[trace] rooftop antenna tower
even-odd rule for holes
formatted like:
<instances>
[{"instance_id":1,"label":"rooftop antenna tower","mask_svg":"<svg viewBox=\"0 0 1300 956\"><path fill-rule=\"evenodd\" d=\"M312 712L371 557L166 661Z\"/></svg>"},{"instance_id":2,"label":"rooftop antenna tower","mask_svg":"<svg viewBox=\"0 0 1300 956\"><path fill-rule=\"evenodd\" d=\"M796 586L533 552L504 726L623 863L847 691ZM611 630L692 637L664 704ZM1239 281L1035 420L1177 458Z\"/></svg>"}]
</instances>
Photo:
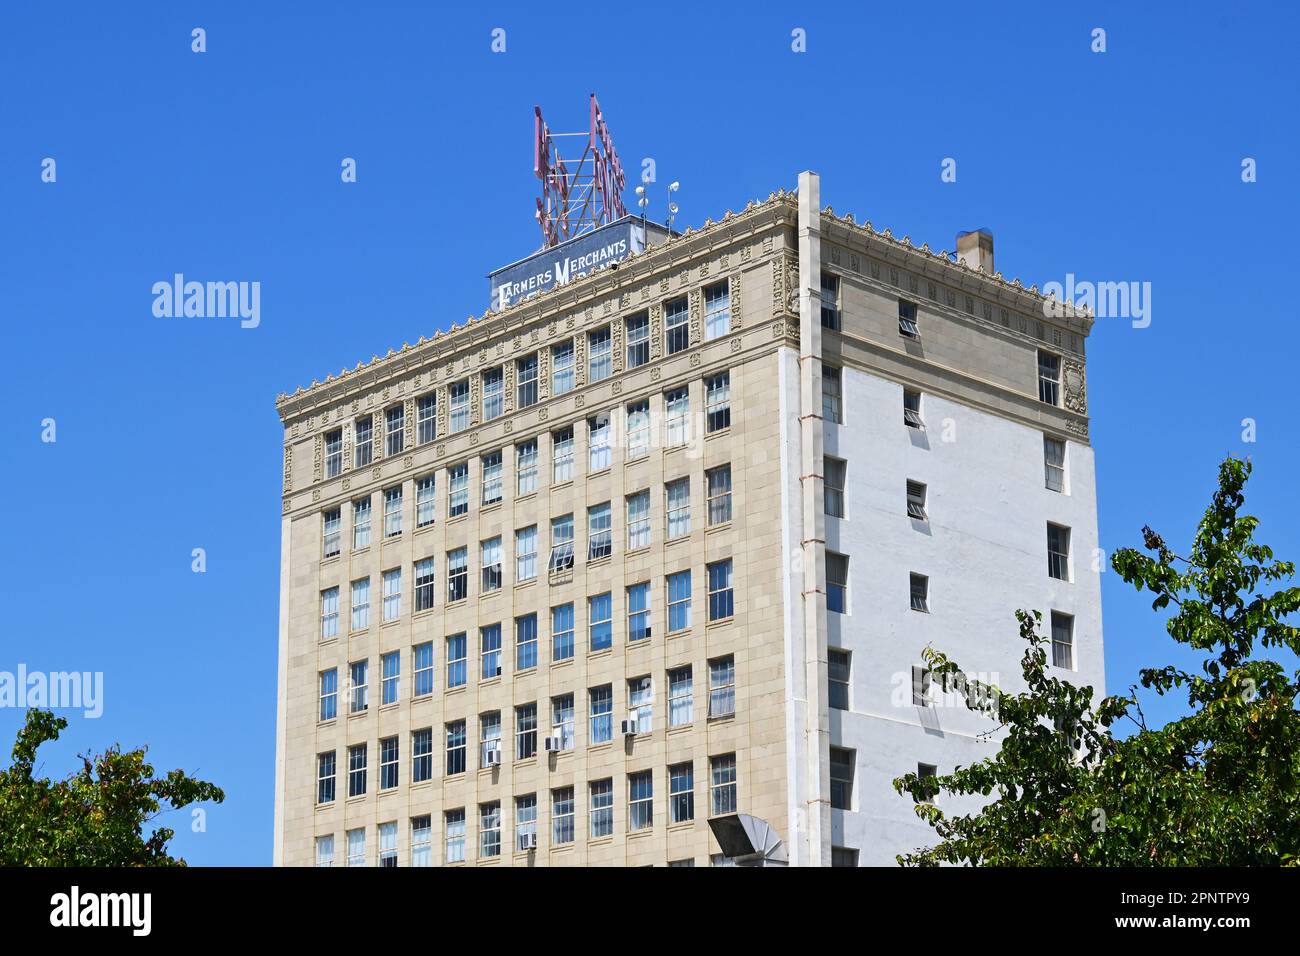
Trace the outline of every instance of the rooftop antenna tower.
<instances>
[{"instance_id":1,"label":"rooftop antenna tower","mask_svg":"<svg viewBox=\"0 0 1300 956\"><path fill-rule=\"evenodd\" d=\"M628 214L621 197L625 183L624 171L593 92L589 99L589 128L586 132L553 133L544 120L539 106L535 106L534 171L541 183L541 195L537 200L536 217L543 235L543 250L617 220ZM561 140L564 144L564 154L560 149Z\"/></svg>"}]
</instances>

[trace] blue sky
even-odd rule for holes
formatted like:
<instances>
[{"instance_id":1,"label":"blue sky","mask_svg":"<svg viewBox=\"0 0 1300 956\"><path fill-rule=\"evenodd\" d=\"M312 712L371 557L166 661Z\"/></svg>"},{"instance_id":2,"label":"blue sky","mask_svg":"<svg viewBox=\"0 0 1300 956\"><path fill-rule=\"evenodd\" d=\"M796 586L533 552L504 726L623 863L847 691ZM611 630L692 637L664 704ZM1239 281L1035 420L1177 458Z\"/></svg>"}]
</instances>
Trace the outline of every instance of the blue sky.
<instances>
[{"instance_id":1,"label":"blue sky","mask_svg":"<svg viewBox=\"0 0 1300 956\"><path fill-rule=\"evenodd\" d=\"M148 743L159 771L182 765L228 789L199 834L178 814L175 849L197 865L271 862L281 453L275 395L484 311L488 271L535 249L530 114L539 103L554 129L583 129L587 93L596 90L627 168L653 156L661 182L681 180L679 225L696 224L820 171L824 203L937 248L952 248L956 231L985 225L995 233L998 269L1027 283L1079 278L1151 282L1151 327L1101 320L1089 343L1089 381L1103 546L1137 545L1145 522L1184 545L1227 452L1253 456L1250 508L1264 519L1261 536L1284 556L1300 556L1293 476L1300 462L1292 413L1297 335L1290 301L1297 235L1296 14L1293 4L1179 4L1177 15L1143 4L599 4L563 14L537 4L325 3L141 3L8 6L0 24L0 275L6 367L1 376L7 513L0 567L6 610L0 669L104 671L106 704L101 720L74 718L64 741L45 754L47 771L63 775L83 749ZM1108 571L1102 584L1109 686L1120 690L1141 666L1175 659L1149 604ZM197 278L261 282L261 324L153 317L151 285L178 272ZM9 741L22 715L0 709L0 741ZM358 183L340 183L341 158L357 159ZM191 28L207 29L207 53L191 53ZM207 573L190 572L194 547L207 549ZM1242 158L1257 160L1258 182L1241 182ZM57 420L57 443L39 441L44 418ZM57 160L57 182L40 182L43 158ZM807 30L807 53L791 52L792 29ZM957 160L957 182L940 182L941 161ZM1089 51L1094 27L1106 29L1106 53ZM495 27L506 29L506 53L489 51ZM1257 420L1257 441L1242 441L1242 418Z\"/></svg>"}]
</instances>

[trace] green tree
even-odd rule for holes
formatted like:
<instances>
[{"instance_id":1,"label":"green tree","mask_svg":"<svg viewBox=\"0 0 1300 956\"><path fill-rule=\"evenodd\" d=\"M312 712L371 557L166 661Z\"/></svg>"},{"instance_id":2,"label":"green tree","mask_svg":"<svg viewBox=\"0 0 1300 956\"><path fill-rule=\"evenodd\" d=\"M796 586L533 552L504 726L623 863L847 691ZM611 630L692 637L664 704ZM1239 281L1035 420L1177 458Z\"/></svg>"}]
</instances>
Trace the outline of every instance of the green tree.
<instances>
[{"instance_id":1,"label":"green tree","mask_svg":"<svg viewBox=\"0 0 1300 956\"><path fill-rule=\"evenodd\" d=\"M43 743L56 740L68 721L45 710L31 709L13 747L11 765L0 772L0 866L184 866L186 861L169 855L167 846L175 831L160 826L145 837L142 830L164 809L178 809L199 801L223 802L222 789L177 770L155 779L153 767L145 761L145 749L123 752L117 746L96 757L82 756L83 768L60 782L33 776L37 751Z\"/></svg>"},{"instance_id":2,"label":"green tree","mask_svg":"<svg viewBox=\"0 0 1300 956\"><path fill-rule=\"evenodd\" d=\"M1294 865L1300 852L1300 715L1295 708L1300 676L1264 653L1284 649L1300 654L1300 630L1285 621L1300 605L1300 589L1289 585L1295 567L1255 540L1258 519L1242 513L1250 462L1228 457L1219 468L1219 486L1196 531L1189 555L1180 557L1151 528L1143 528L1144 548L1117 550L1111 564L1125 582L1154 594L1153 610L1173 609L1166 623L1169 636L1202 657L1197 671L1169 665L1140 670L1139 684L1160 695L1185 693L1189 713L1158 728L1148 727L1134 688L1093 705L1093 690L1058 679L1047 666L1047 641L1037 631L1041 615L1022 611L1017 614L1027 648L1022 663L1025 692L996 695L996 733L1005 732L998 754L945 775L923 779L913 772L893 781L896 790L915 799L917 815L932 826L940 842L897 858L900 864L1163 866ZM981 811L950 816L928 801L941 792L988 799ZM937 680L951 684L961 679L958 665L929 647L923 656ZM1113 732L1119 722L1132 722L1132 733L1122 739Z\"/></svg>"}]
</instances>

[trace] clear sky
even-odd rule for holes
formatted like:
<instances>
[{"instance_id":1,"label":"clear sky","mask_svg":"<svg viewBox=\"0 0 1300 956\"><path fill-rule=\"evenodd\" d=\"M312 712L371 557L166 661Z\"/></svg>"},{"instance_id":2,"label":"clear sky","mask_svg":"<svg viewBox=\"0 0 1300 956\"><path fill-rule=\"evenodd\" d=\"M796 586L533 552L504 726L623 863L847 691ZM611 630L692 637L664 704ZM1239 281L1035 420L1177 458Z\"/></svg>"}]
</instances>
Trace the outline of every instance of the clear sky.
<instances>
[{"instance_id":1,"label":"clear sky","mask_svg":"<svg viewBox=\"0 0 1300 956\"><path fill-rule=\"evenodd\" d=\"M3 294L4 606L0 669L103 671L104 716L73 719L65 741L46 754L46 770L63 775L83 749L148 743L159 771L182 765L228 790L199 834L178 814L175 849L197 865L271 862L282 435L274 396L485 310L488 271L537 247L530 151L534 103L558 130L584 128L587 93L596 91L629 174L653 156L660 179L649 214L662 217L664 182L681 181L679 227L698 223L820 171L824 204L946 250L959 230L986 226L995 233L998 270L1027 284L1078 279L1151 283L1150 327L1101 319L1088 345L1088 377L1103 546L1137 545L1146 522L1184 546L1227 452L1253 456L1250 507L1264 518L1261 536L1285 556L1300 557L1296 473L1294 278L1297 242L1297 16L1294 3L575 4L91 2L70 5L8 4L0 21L0 290ZM1146 601L1107 572L1102 584L1109 687L1127 686L1140 666L1171 661L1170 643ZM230 319L154 318L151 286L180 272L193 279L261 282L261 323L251 330ZM6 752L22 714L0 709L0 742ZM356 159L358 182L341 183L342 158ZM191 549L206 548L207 573L191 572ZM207 52L192 53L192 28L206 29ZM56 419L57 442L41 442L44 418ZM492 29L505 29L506 52L492 53ZM56 160L56 182L41 182L44 158ZM1092 53L1094 28L1106 30L1106 52ZM1241 181L1246 157L1256 160L1257 182ZM956 182L940 181L946 158L956 160ZM794 29L806 30L806 53L792 51ZM1244 418L1255 419L1256 441L1243 441Z\"/></svg>"}]
</instances>

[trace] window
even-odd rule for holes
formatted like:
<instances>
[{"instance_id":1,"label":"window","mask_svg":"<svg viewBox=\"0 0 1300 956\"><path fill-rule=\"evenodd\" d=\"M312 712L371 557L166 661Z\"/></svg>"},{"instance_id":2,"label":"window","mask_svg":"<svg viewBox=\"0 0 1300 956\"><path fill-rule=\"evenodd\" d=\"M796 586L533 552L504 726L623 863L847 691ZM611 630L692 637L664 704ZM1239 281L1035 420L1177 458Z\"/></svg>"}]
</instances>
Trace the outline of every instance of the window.
<instances>
[{"instance_id":1,"label":"window","mask_svg":"<svg viewBox=\"0 0 1300 956\"><path fill-rule=\"evenodd\" d=\"M539 399L538 382L538 357L535 353L517 361L516 365L517 373L517 409L524 409L537 403Z\"/></svg>"},{"instance_id":2,"label":"window","mask_svg":"<svg viewBox=\"0 0 1300 956\"><path fill-rule=\"evenodd\" d=\"M1045 486L1050 490L1063 493L1065 489L1065 442L1045 436L1044 438Z\"/></svg>"},{"instance_id":3,"label":"window","mask_svg":"<svg viewBox=\"0 0 1300 956\"><path fill-rule=\"evenodd\" d=\"M515 617L516 670L521 671L537 667L538 659L538 634L536 613Z\"/></svg>"},{"instance_id":4,"label":"window","mask_svg":"<svg viewBox=\"0 0 1300 956\"><path fill-rule=\"evenodd\" d=\"M848 557L828 551L826 555L827 597L827 610L836 613L847 613Z\"/></svg>"},{"instance_id":5,"label":"window","mask_svg":"<svg viewBox=\"0 0 1300 956\"><path fill-rule=\"evenodd\" d=\"M653 824L653 789L652 772L648 770L628 775L629 801L629 830L634 831L650 828Z\"/></svg>"},{"instance_id":6,"label":"window","mask_svg":"<svg viewBox=\"0 0 1300 956\"><path fill-rule=\"evenodd\" d=\"M689 762L669 766L670 791L669 796L670 822L675 824L694 820L694 798L693 765Z\"/></svg>"},{"instance_id":7,"label":"window","mask_svg":"<svg viewBox=\"0 0 1300 956\"><path fill-rule=\"evenodd\" d=\"M329 834L316 837L315 841L316 853L316 867L323 868L332 867L334 855L334 834Z\"/></svg>"},{"instance_id":8,"label":"window","mask_svg":"<svg viewBox=\"0 0 1300 956\"><path fill-rule=\"evenodd\" d=\"M711 816L717 816L734 813L737 809L737 767L735 753L710 757L711 785Z\"/></svg>"},{"instance_id":9,"label":"window","mask_svg":"<svg viewBox=\"0 0 1300 956\"><path fill-rule=\"evenodd\" d=\"M382 618L384 622L396 621L401 615L401 568L383 571L382 580L383 593Z\"/></svg>"},{"instance_id":10,"label":"window","mask_svg":"<svg viewBox=\"0 0 1300 956\"><path fill-rule=\"evenodd\" d=\"M467 683L467 635L463 632L447 638L447 685L448 689L463 686Z\"/></svg>"},{"instance_id":11,"label":"window","mask_svg":"<svg viewBox=\"0 0 1300 956\"><path fill-rule=\"evenodd\" d=\"M402 532L402 486L392 487L383 491L384 503L384 530L385 538L391 538L399 536Z\"/></svg>"},{"instance_id":12,"label":"window","mask_svg":"<svg viewBox=\"0 0 1300 956\"><path fill-rule=\"evenodd\" d=\"M467 744L465 719L446 723L446 776L464 773L466 769L466 755Z\"/></svg>"},{"instance_id":13,"label":"window","mask_svg":"<svg viewBox=\"0 0 1300 956\"><path fill-rule=\"evenodd\" d=\"M470 386L469 379L451 383L448 389L450 414L449 421L449 432L453 434L463 431L470 426Z\"/></svg>"},{"instance_id":14,"label":"window","mask_svg":"<svg viewBox=\"0 0 1300 956\"><path fill-rule=\"evenodd\" d=\"M396 456L402 452L404 445L404 405L398 404L385 410L385 456Z\"/></svg>"},{"instance_id":15,"label":"window","mask_svg":"<svg viewBox=\"0 0 1300 956\"><path fill-rule=\"evenodd\" d=\"M649 581L627 587L626 594L628 621L628 641L633 642L650 638L652 629L651 620L651 598Z\"/></svg>"},{"instance_id":16,"label":"window","mask_svg":"<svg viewBox=\"0 0 1300 956\"><path fill-rule=\"evenodd\" d=\"M1074 665L1073 644L1074 616L1052 610L1051 615L1051 626L1052 660L1053 666L1065 669L1073 669Z\"/></svg>"},{"instance_id":17,"label":"window","mask_svg":"<svg viewBox=\"0 0 1300 956\"><path fill-rule=\"evenodd\" d=\"M343 466L343 430L339 428L327 432L324 437L324 470L326 479L332 478L341 474Z\"/></svg>"},{"instance_id":18,"label":"window","mask_svg":"<svg viewBox=\"0 0 1300 956\"><path fill-rule=\"evenodd\" d=\"M917 307L915 303L900 300L898 306L898 317L899 333L906 338L919 339L920 337L917 321Z\"/></svg>"},{"instance_id":19,"label":"window","mask_svg":"<svg viewBox=\"0 0 1300 956\"><path fill-rule=\"evenodd\" d=\"M823 418L826 423L841 424L843 420L842 411L842 376L840 367L823 364L822 369L822 400Z\"/></svg>"},{"instance_id":20,"label":"window","mask_svg":"<svg viewBox=\"0 0 1300 956\"><path fill-rule=\"evenodd\" d=\"M648 489L626 497L627 549L629 553L649 546L651 539L650 514L650 494Z\"/></svg>"},{"instance_id":21,"label":"window","mask_svg":"<svg viewBox=\"0 0 1300 956\"><path fill-rule=\"evenodd\" d=\"M918 762L917 769L917 775L919 780L927 780L937 776L937 766ZM929 803L933 803L933 796L928 795L922 799L922 802Z\"/></svg>"},{"instance_id":22,"label":"window","mask_svg":"<svg viewBox=\"0 0 1300 956\"><path fill-rule=\"evenodd\" d=\"M575 703L573 694L567 694L551 698L553 735L559 740L561 750L566 751L574 750L575 744Z\"/></svg>"},{"instance_id":23,"label":"window","mask_svg":"<svg viewBox=\"0 0 1300 956\"><path fill-rule=\"evenodd\" d=\"M626 366L628 370L647 364L650 356L649 343L649 316L643 312L626 320Z\"/></svg>"},{"instance_id":24,"label":"window","mask_svg":"<svg viewBox=\"0 0 1300 956\"><path fill-rule=\"evenodd\" d=\"M499 536L481 542L481 593L487 593L498 590L503 586L501 538Z\"/></svg>"},{"instance_id":25,"label":"window","mask_svg":"<svg viewBox=\"0 0 1300 956\"><path fill-rule=\"evenodd\" d=\"M665 321L665 348L666 354L671 355L689 348L689 310L687 297L683 297L667 302L664 307Z\"/></svg>"},{"instance_id":26,"label":"window","mask_svg":"<svg viewBox=\"0 0 1300 956\"><path fill-rule=\"evenodd\" d=\"M501 822L500 801L494 801L488 803L480 804L480 857L485 858L498 857L501 852Z\"/></svg>"},{"instance_id":27,"label":"window","mask_svg":"<svg viewBox=\"0 0 1300 956\"><path fill-rule=\"evenodd\" d=\"M436 437L436 397L433 393L417 398L417 443L422 445L433 441Z\"/></svg>"},{"instance_id":28,"label":"window","mask_svg":"<svg viewBox=\"0 0 1300 956\"><path fill-rule=\"evenodd\" d=\"M448 519L467 514L469 499L469 479L468 462L463 462L448 468Z\"/></svg>"},{"instance_id":29,"label":"window","mask_svg":"<svg viewBox=\"0 0 1300 956\"><path fill-rule=\"evenodd\" d=\"M535 579L537 575L537 528L535 524L526 528L517 529L515 533L516 583L528 581Z\"/></svg>"},{"instance_id":30,"label":"window","mask_svg":"<svg viewBox=\"0 0 1300 956\"><path fill-rule=\"evenodd\" d=\"M828 701L831 708L843 710L850 710L849 700L851 671L851 653L843 650L828 649Z\"/></svg>"},{"instance_id":31,"label":"window","mask_svg":"<svg viewBox=\"0 0 1300 956\"><path fill-rule=\"evenodd\" d=\"M612 341L611 330L608 326L591 332L588 336L589 352L589 363L588 384L598 382L609 377L612 372Z\"/></svg>"},{"instance_id":32,"label":"window","mask_svg":"<svg viewBox=\"0 0 1300 956\"><path fill-rule=\"evenodd\" d=\"M611 741L613 736L613 706L612 685L607 684L589 689L590 721L590 743L594 745Z\"/></svg>"},{"instance_id":33,"label":"window","mask_svg":"<svg viewBox=\"0 0 1300 956\"><path fill-rule=\"evenodd\" d=\"M337 697L338 681L337 668L331 668L324 671L319 672L319 721L325 721L335 719L337 712Z\"/></svg>"},{"instance_id":34,"label":"window","mask_svg":"<svg viewBox=\"0 0 1300 956\"><path fill-rule=\"evenodd\" d=\"M515 707L516 745L516 760L522 760L534 757L537 751L537 707L535 703Z\"/></svg>"},{"instance_id":35,"label":"window","mask_svg":"<svg viewBox=\"0 0 1300 956\"><path fill-rule=\"evenodd\" d=\"M463 547L447 553L448 595L448 602L450 603L466 599L468 592L468 549Z\"/></svg>"},{"instance_id":36,"label":"window","mask_svg":"<svg viewBox=\"0 0 1300 956\"><path fill-rule=\"evenodd\" d=\"M431 526L435 520L436 492L436 479L434 475L428 475L416 480L416 528Z\"/></svg>"},{"instance_id":37,"label":"window","mask_svg":"<svg viewBox=\"0 0 1300 956\"><path fill-rule=\"evenodd\" d=\"M537 462L538 458L538 441L534 439L516 446L517 496L521 497L535 493L538 486Z\"/></svg>"},{"instance_id":38,"label":"window","mask_svg":"<svg viewBox=\"0 0 1300 956\"><path fill-rule=\"evenodd\" d=\"M499 711L491 711L480 715L480 755L478 767L484 770L490 766L491 755L500 752L501 732L501 716Z\"/></svg>"},{"instance_id":39,"label":"window","mask_svg":"<svg viewBox=\"0 0 1300 956\"><path fill-rule=\"evenodd\" d=\"M589 540L588 561L609 557L612 552L612 521L611 506L608 501L588 508L588 522Z\"/></svg>"},{"instance_id":40,"label":"window","mask_svg":"<svg viewBox=\"0 0 1300 956\"><path fill-rule=\"evenodd\" d=\"M365 712L368 708L368 661L363 661L352 662L349 666L350 689L349 700L349 713L356 713Z\"/></svg>"},{"instance_id":41,"label":"window","mask_svg":"<svg viewBox=\"0 0 1300 956\"><path fill-rule=\"evenodd\" d=\"M690 569L667 576L668 633L676 633L690 629L691 624L691 603L692 575Z\"/></svg>"},{"instance_id":42,"label":"window","mask_svg":"<svg viewBox=\"0 0 1300 956\"><path fill-rule=\"evenodd\" d=\"M589 646L591 651L597 651L609 648L612 644L612 596L610 591L588 598L589 624Z\"/></svg>"},{"instance_id":43,"label":"window","mask_svg":"<svg viewBox=\"0 0 1300 956\"><path fill-rule=\"evenodd\" d=\"M413 668L414 672L413 689L413 696L417 698L431 694L434 686L433 663L433 646L431 641L414 646L413 653Z\"/></svg>"},{"instance_id":44,"label":"window","mask_svg":"<svg viewBox=\"0 0 1300 956\"><path fill-rule=\"evenodd\" d=\"M665 488L668 523L668 539L673 539L690 534L690 478L686 477L666 484Z\"/></svg>"},{"instance_id":45,"label":"window","mask_svg":"<svg viewBox=\"0 0 1300 956\"><path fill-rule=\"evenodd\" d=\"M537 803L535 794L529 794L515 798L515 818L516 852L524 852L536 846Z\"/></svg>"},{"instance_id":46,"label":"window","mask_svg":"<svg viewBox=\"0 0 1300 956\"><path fill-rule=\"evenodd\" d=\"M329 558L338 555L341 550L341 508L335 508L323 512L323 558Z\"/></svg>"},{"instance_id":47,"label":"window","mask_svg":"<svg viewBox=\"0 0 1300 956\"><path fill-rule=\"evenodd\" d=\"M909 518L928 523L928 516L925 508L927 493L927 488L925 484L913 481L906 481L906 507Z\"/></svg>"},{"instance_id":48,"label":"window","mask_svg":"<svg viewBox=\"0 0 1300 956\"><path fill-rule=\"evenodd\" d=\"M681 859L668 861L667 866L670 868L693 868L695 865L693 858L685 858Z\"/></svg>"},{"instance_id":49,"label":"window","mask_svg":"<svg viewBox=\"0 0 1300 956\"><path fill-rule=\"evenodd\" d=\"M411 777L412 783L420 783L432 780L432 728L425 728L412 732L412 768Z\"/></svg>"},{"instance_id":50,"label":"window","mask_svg":"<svg viewBox=\"0 0 1300 956\"><path fill-rule=\"evenodd\" d=\"M351 582L351 629L355 631L367 628L369 621L369 577Z\"/></svg>"},{"instance_id":51,"label":"window","mask_svg":"<svg viewBox=\"0 0 1300 956\"><path fill-rule=\"evenodd\" d=\"M334 587L321 592L321 615L322 623L321 640L329 640L338 637L339 595L339 587Z\"/></svg>"},{"instance_id":52,"label":"window","mask_svg":"<svg viewBox=\"0 0 1300 956\"><path fill-rule=\"evenodd\" d=\"M464 808L444 812L445 851L445 863L465 862L465 855L466 820Z\"/></svg>"},{"instance_id":53,"label":"window","mask_svg":"<svg viewBox=\"0 0 1300 956\"><path fill-rule=\"evenodd\" d=\"M432 866L432 838L431 815L423 815L411 818L411 866L421 868Z\"/></svg>"},{"instance_id":54,"label":"window","mask_svg":"<svg viewBox=\"0 0 1300 956\"><path fill-rule=\"evenodd\" d=\"M847 462L843 460L826 456L823 463L824 481L823 487L824 497L824 511L826 515L836 517L844 517L845 511L845 494Z\"/></svg>"},{"instance_id":55,"label":"window","mask_svg":"<svg viewBox=\"0 0 1300 956\"><path fill-rule=\"evenodd\" d=\"M353 797L365 795L367 788L367 745L363 743L348 747L348 796Z\"/></svg>"},{"instance_id":56,"label":"window","mask_svg":"<svg viewBox=\"0 0 1300 956\"><path fill-rule=\"evenodd\" d=\"M500 676L502 672L501 656L502 640L500 624L493 624L480 628L481 664L481 680L489 680Z\"/></svg>"},{"instance_id":57,"label":"window","mask_svg":"<svg viewBox=\"0 0 1300 956\"><path fill-rule=\"evenodd\" d=\"M649 400L642 400L628 405L626 410L627 418L627 461L634 461L648 456L651 446Z\"/></svg>"},{"instance_id":58,"label":"window","mask_svg":"<svg viewBox=\"0 0 1300 956\"><path fill-rule=\"evenodd\" d=\"M612 777L590 782L589 789L590 834L593 839L612 836L613 831L613 784Z\"/></svg>"},{"instance_id":59,"label":"window","mask_svg":"<svg viewBox=\"0 0 1300 956\"><path fill-rule=\"evenodd\" d=\"M831 867L857 867L859 852L857 849L838 847L832 846Z\"/></svg>"},{"instance_id":60,"label":"window","mask_svg":"<svg viewBox=\"0 0 1300 956\"><path fill-rule=\"evenodd\" d=\"M1060 356L1040 350L1038 354L1039 386L1039 398L1041 402L1054 406L1059 405L1060 376Z\"/></svg>"},{"instance_id":61,"label":"window","mask_svg":"<svg viewBox=\"0 0 1300 956\"><path fill-rule=\"evenodd\" d=\"M610 438L610 419L607 413L588 419L589 437L589 473L595 473L609 468L611 461Z\"/></svg>"},{"instance_id":62,"label":"window","mask_svg":"<svg viewBox=\"0 0 1300 956\"><path fill-rule=\"evenodd\" d=\"M689 389L685 386L664 393L665 406L666 448L684 446L689 440Z\"/></svg>"},{"instance_id":63,"label":"window","mask_svg":"<svg viewBox=\"0 0 1300 956\"><path fill-rule=\"evenodd\" d=\"M365 828L362 827L346 831L348 860L346 864L350 867L365 867Z\"/></svg>"},{"instance_id":64,"label":"window","mask_svg":"<svg viewBox=\"0 0 1300 956\"><path fill-rule=\"evenodd\" d=\"M1069 555L1070 535L1070 529L1056 524L1048 523L1047 528L1047 542L1049 575L1053 578L1065 581L1070 581Z\"/></svg>"},{"instance_id":65,"label":"window","mask_svg":"<svg viewBox=\"0 0 1300 956\"><path fill-rule=\"evenodd\" d=\"M552 434L552 447L553 485L571 481L573 476L574 442L573 428L563 429Z\"/></svg>"},{"instance_id":66,"label":"window","mask_svg":"<svg viewBox=\"0 0 1300 956\"><path fill-rule=\"evenodd\" d=\"M669 702L669 728L687 726L693 722L693 688L692 667L686 666L668 670Z\"/></svg>"},{"instance_id":67,"label":"window","mask_svg":"<svg viewBox=\"0 0 1300 956\"><path fill-rule=\"evenodd\" d=\"M371 514L371 498L367 497L353 502L353 528L354 532L353 549L358 550L368 547L370 542Z\"/></svg>"},{"instance_id":68,"label":"window","mask_svg":"<svg viewBox=\"0 0 1300 956\"><path fill-rule=\"evenodd\" d=\"M914 706L923 707L932 706L932 676L929 669L914 665L911 670L912 682L912 702Z\"/></svg>"},{"instance_id":69,"label":"window","mask_svg":"<svg viewBox=\"0 0 1300 956\"><path fill-rule=\"evenodd\" d=\"M503 475L502 453L498 451L482 457L481 461L482 473L482 505L490 505L501 501L503 497Z\"/></svg>"},{"instance_id":70,"label":"window","mask_svg":"<svg viewBox=\"0 0 1300 956\"><path fill-rule=\"evenodd\" d=\"M318 754L318 771L317 804L331 804L335 799L335 789L336 755L334 751Z\"/></svg>"},{"instance_id":71,"label":"window","mask_svg":"<svg viewBox=\"0 0 1300 956\"><path fill-rule=\"evenodd\" d=\"M381 654L381 704L395 704L399 699L400 685L400 651L393 651Z\"/></svg>"},{"instance_id":72,"label":"window","mask_svg":"<svg viewBox=\"0 0 1300 956\"><path fill-rule=\"evenodd\" d=\"M552 636L552 663L571 659L574 654L574 611L572 602L551 608Z\"/></svg>"},{"instance_id":73,"label":"window","mask_svg":"<svg viewBox=\"0 0 1300 956\"><path fill-rule=\"evenodd\" d=\"M924 423L921 413L921 392L913 390L903 389L903 416L905 424L909 427L924 430Z\"/></svg>"},{"instance_id":74,"label":"window","mask_svg":"<svg viewBox=\"0 0 1300 956\"><path fill-rule=\"evenodd\" d=\"M361 468L367 466L372 462L374 449L373 440L373 421L372 416L366 416L354 421L354 439L355 443L354 462L356 468Z\"/></svg>"},{"instance_id":75,"label":"window","mask_svg":"<svg viewBox=\"0 0 1300 956\"><path fill-rule=\"evenodd\" d=\"M391 737L380 740L381 755L380 774L380 789L384 790L396 788L398 784L399 744L397 737Z\"/></svg>"},{"instance_id":76,"label":"window","mask_svg":"<svg viewBox=\"0 0 1300 956\"><path fill-rule=\"evenodd\" d=\"M727 559L707 565L709 593L708 592L709 608L708 621L724 620L734 615L734 606L732 584L732 559Z\"/></svg>"},{"instance_id":77,"label":"window","mask_svg":"<svg viewBox=\"0 0 1300 956\"><path fill-rule=\"evenodd\" d=\"M709 661L710 677L709 718L733 716L735 712L735 677L734 656L729 655Z\"/></svg>"},{"instance_id":78,"label":"window","mask_svg":"<svg viewBox=\"0 0 1300 956\"><path fill-rule=\"evenodd\" d=\"M910 606L913 611L928 612L928 577L917 573L910 573Z\"/></svg>"},{"instance_id":79,"label":"window","mask_svg":"<svg viewBox=\"0 0 1300 956\"><path fill-rule=\"evenodd\" d=\"M559 345L554 346L552 352L552 396L559 396L571 391L575 387L574 364L574 348L572 340Z\"/></svg>"},{"instance_id":80,"label":"window","mask_svg":"<svg viewBox=\"0 0 1300 956\"><path fill-rule=\"evenodd\" d=\"M719 466L705 471L707 494L707 522L709 526L724 524L732 521L732 484L730 463Z\"/></svg>"},{"instance_id":81,"label":"window","mask_svg":"<svg viewBox=\"0 0 1300 956\"><path fill-rule=\"evenodd\" d=\"M852 810L852 795L855 753L851 750L830 747L830 767L831 805L833 809Z\"/></svg>"},{"instance_id":82,"label":"window","mask_svg":"<svg viewBox=\"0 0 1300 956\"><path fill-rule=\"evenodd\" d=\"M565 787L552 790L552 845L565 845L573 842L575 837L575 800L573 787Z\"/></svg>"},{"instance_id":83,"label":"window","mask_svg":"<svg viewBox=\"0 0 1300 956\"><path fill-rule=\"evenodd\" d=\"M573 515L569 514L557 518L553 518L551 522L551 552L548 564L548 572L571 570L574 562L574 530Z\"/></svg>"},{"instance_id":84,"label":"window","mask_svg":"<svg viewBox=\"0 0 1300 956\"><path fill-rule=\"evenodd\" d=\"M704 288L704 317L705 323L704 340L709 341L730 332L730 316L728 283L724 281Z\"/></svg>"},{"instance_id":85,"label":"window","mask_svg":"<svg viewBox=\"0 0 1300 956\"><path fill-rule=\"evenodd\" d=\"M839 298L840 281L838 276L823 272L820 277L821 293L821 325L825 328L837 331L841 329Z\"/></svg>"},{"instance_id":86,"label":"window","mask_svg":"<svg viewBox=\"0 0 1300 956\"><path fill-rule=\"evenodd\" d=\"M487 422L499 417L504 413L504 379L502 367L487 370L482 373L482 421Z\"/></svg>"},{"instance_id":87,"label":"window","mask_svg":"<svg viewBox=\"0 0 1300 956\"><path fill-rule=\"evenodd\" d=\"M636 721L636 731L639 735L651 732L653 717L653 689L652 680L648 675L627 680L628 694L628 716Z\"/></svg>"},{"instance_id":88,"label":"window","mask_svg":"<svg viewBox=\"0 0 1300 956\"><path fill-rule=\"evenodd\" d=\"M415 612L419 612L432 609L434 605L435 571L434 558L426 558L414 562L415 588Z\"/></svg>"},{"instance_id":89,"label":"window","mask_svg":"<svg viewBox=\"0 0 1300 956\"><path fill-rule=\"evenodd\" d=\"M728 371L706 378L704 383L706 411L706 433L710 434L729 428L731 423L730 406L730 376Z\"/></svg>"}]
</instances>

